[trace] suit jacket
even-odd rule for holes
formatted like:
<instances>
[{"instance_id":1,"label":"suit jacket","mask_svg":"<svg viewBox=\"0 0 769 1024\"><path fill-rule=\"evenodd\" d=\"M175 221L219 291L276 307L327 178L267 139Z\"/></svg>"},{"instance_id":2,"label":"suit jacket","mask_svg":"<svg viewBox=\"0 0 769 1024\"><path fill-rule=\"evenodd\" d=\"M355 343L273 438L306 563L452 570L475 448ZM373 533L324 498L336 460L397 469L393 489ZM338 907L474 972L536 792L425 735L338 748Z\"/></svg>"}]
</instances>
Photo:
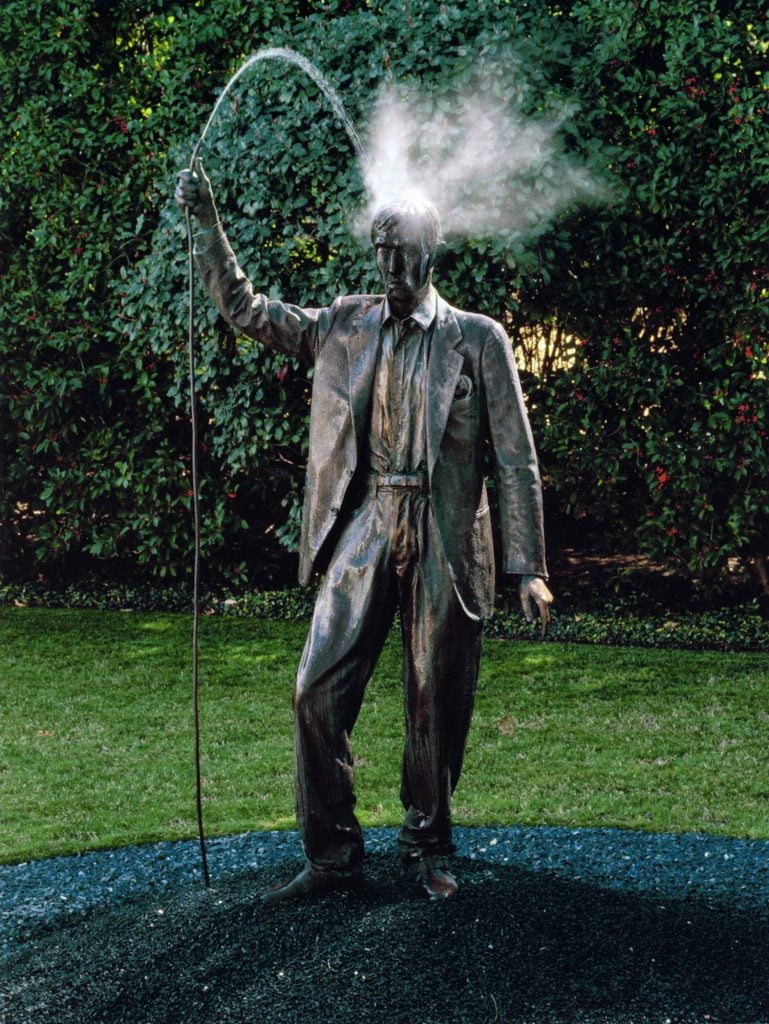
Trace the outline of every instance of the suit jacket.
<instances>
[{"instance_id":1,"label":"suit jacket","mask_svg":"<svg viewBox=\"0 0 769 1024\"><path fill-rule=\"evenodd\" d=\"M495 458L504 568L508 573L547 576L544 553L541 488L536 455L510 342L501 326L487 317L455 310L438 296L427 370L427 468L429 480L429 522L439 535L453 585L467 613L478 619L492 614L494 594L494 560L489 508L484 480L484 446L490 442ZM357 295L338 298L328 308L308 309L269 299L255 291L239 267L221 227L196 236L196 262L213 301L236 330L266 345L314 365L308 460L300 543L300 583L307 584L314 572L324 572L336 537L355 498L355 481L369 469L366 450L383 306L383 296Z\"/></svg>"}]
</instances>

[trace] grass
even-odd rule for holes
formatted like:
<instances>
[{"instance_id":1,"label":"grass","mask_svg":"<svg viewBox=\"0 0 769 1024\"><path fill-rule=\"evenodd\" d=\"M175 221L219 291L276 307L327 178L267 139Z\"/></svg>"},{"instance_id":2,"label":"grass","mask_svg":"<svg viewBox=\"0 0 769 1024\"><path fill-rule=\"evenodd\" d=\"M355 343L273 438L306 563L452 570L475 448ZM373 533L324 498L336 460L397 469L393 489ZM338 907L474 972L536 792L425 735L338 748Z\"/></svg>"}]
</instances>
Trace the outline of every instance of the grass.
<instances>
[{"instance_id":1,"label":"grass","mask_svg":"<svg viewBox=\"0 0 769 1024\"><path fill-rule=\"evenodd\" d=\"M649 650L488 640L465 768L454 802L457 823L626 827L660 831L706 831L752 838L769 838L769 754L769 665L762 654ZM0 617L0 862L10 862L82 850L195 835L190 678L190 618L173 614L1 608ZM307 626L302 623L211 617L201 624L201 700L205 823L208 835L293 826L291 689ZM366 826L398 824L401 816L398 795L402 732L399 640L392 637L370 686L353 741L359 760L357 774L360 818Z\"/></svg>"}]
</instances>

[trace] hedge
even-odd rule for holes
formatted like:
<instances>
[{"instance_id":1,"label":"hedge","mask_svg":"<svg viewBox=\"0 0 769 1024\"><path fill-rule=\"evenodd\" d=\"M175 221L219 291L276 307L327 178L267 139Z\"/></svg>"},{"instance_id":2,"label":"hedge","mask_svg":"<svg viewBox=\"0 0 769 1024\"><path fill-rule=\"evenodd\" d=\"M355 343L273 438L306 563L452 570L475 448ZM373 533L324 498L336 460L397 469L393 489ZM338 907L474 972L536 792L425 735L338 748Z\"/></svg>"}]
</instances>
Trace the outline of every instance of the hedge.
<instances>
[{"instance_id":1,"label":"hedge","mask_svg":"<svg viewBox=\"0 0 769 1024\"><path fill-rule=\"evenodd\" d=\"M200 0L193 5L133 0L112 3L9 0L0 14L2 122L0 129L0 308L2 312L2 521L5 576L16 579L99 571L108 578L187 578L191 535L186 359L186 264L183 220L169 196L224 82L260 46L291 46L311 57L328 76L364 133L382 87L406 93L430 124L450 131L469 93L495 109L516 144L539 135L546 149L515 178L494 181L489 197L531 217L452 239L437 280L448 300L504 321L522 367L551 515L704 579L715 589L736 559L753 565L768 594L769 510L766 380L769 309L769 152L767 126L769 23L762 4L755 2L591 0L571 4L492 0L438 4L264 3ZM203 156L233 243L251 277L270 294L305 304L323 304L341 292L376 289L370 256L355 230L365 205L361 173L348 139L315 85L294 68L266 61L240 82L206 140ZM284 581L297 530L311 380L296 366L236 339L197 291L205 571L210 578L242 586Z\"/></svg>"}]
</instances>

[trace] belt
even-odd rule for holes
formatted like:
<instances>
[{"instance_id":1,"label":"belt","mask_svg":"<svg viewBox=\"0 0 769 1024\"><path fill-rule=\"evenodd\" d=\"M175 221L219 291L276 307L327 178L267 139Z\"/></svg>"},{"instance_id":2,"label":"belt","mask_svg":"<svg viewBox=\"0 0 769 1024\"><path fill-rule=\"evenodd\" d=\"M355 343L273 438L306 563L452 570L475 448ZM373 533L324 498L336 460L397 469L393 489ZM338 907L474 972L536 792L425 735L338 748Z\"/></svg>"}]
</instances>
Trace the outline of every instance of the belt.
<instances>
[{"instance_id":1,"label":"belt","mask_svg":"<svg viewBox=\"0 0 769 1024\"><path fill-rule=\"evenodd\" d=\"M381 490L397 490L404 489L426 494L428 489L427 475L423 472L407 473L381 474L372 471L369 475L370 486L375 492Z\"/></svg>"}]
</instances>

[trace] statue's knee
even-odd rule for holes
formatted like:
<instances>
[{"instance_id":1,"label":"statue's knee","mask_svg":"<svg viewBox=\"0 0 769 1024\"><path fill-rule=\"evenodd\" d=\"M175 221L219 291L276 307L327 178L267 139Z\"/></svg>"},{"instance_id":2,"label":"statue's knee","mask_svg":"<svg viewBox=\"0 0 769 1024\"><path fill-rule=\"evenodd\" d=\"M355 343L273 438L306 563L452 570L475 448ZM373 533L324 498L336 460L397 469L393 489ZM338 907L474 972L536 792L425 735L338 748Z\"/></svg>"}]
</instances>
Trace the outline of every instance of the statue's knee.
<instances>
[{"instance_id":1,"label":"statue's knee","mask_svg":"<svg viewBox=\"0 0 769 1024\"><path fill-rule=\"evenodd\" d=\"M319 706L318 693L316 688L308 684L308 681L300 677L297 681L294 692L293 703L294 711L296 716L303 718L311 717L315 715Z\"/></svg>"}]
</instances>

